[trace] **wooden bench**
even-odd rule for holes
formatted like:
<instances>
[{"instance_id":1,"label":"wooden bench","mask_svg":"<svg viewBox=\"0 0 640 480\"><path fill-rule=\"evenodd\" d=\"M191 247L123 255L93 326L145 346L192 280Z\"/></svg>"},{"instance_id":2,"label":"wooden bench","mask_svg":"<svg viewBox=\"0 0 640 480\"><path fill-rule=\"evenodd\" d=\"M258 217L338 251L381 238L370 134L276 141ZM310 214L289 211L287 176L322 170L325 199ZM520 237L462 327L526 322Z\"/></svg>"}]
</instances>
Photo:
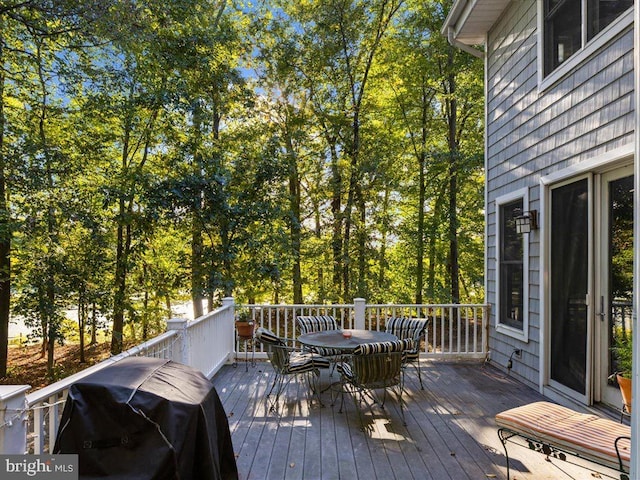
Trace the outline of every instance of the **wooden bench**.
<instances>
[{"instance_id":1,"label":"wooden bench","mask_svg":"<svg viewBox=\"0 0 640 480\"><path fill-rule=\"evenodd\" d=\"M537 402L504 411L495 416L498 428L498 435L504 447L507 464L507 480L510 478L507 442L520 438L525 446L551 457L569 461L568 456L577 457L620 472L620 480L628 480L630 457L630 427L612 420L590 414L580 413L568 408L548 402Z\"/></svg>"}]
</instances>

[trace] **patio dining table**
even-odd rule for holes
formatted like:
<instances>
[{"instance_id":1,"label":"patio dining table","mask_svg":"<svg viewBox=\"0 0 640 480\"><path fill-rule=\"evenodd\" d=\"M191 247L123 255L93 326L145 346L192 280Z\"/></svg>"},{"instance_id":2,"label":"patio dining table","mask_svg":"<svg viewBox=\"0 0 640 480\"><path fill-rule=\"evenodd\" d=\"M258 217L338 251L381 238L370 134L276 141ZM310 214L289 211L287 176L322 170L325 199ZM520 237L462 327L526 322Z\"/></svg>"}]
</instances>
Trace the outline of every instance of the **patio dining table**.
<instances>
[{"instance_id":1,"label":"patio dining table","mask_svg":"<svg viewBox=\"0 0 640 480\"><path fill-rule=\"evenodd\" d=\"M398 340L398 337L390 333L380 331L368 330L328 330L326 331L313 332L301 335L296 339L302 344L309 347L325 348L339 350L343 353L347 354L352 352L359 345L367 343L391 341Z\"/></svg>"},{"instance_id":2,"label":"patio dining table","mask_svg":"<svg viewBox=\"0 0 640 480\"><path fill-rule=\"evenodd\" d=\"M311 349L315 348L322 349L333 350L338 354L334 356L334 366L343 361L361 344L394 341L398 340L397 336L387 332L371 330L357 330L330 330L307 333L299 336L297 340L303 345ZM335 403L334 392L344 394L344 381L340 380L328 384L321 392L331 389L332 405Z\"/></svg>"}]
</instances>

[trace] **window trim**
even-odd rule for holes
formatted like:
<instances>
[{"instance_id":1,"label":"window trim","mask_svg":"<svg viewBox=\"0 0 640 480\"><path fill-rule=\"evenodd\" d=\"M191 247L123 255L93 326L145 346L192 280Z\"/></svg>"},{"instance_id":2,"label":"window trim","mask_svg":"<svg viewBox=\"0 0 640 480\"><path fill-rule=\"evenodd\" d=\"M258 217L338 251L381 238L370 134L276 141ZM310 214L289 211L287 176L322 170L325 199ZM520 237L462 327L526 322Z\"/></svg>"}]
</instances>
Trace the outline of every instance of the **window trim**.
<instances>
[{"instance_id":1,"label":"window trim","mask_svg":"<svg viewBox=\"0 0 640 480\"><path fill-rule=\"evenodd\" d=\"M619 35L625 30L633 26L634 12L634 7L632 6L596 35L589 41L586 40L586 26L584 17L582 20L582 31L583 45L581 49L564 62L546 77L544 75L544 63L545 59L544 44L544 0L538 0L537 3L537 70L539 91L543 91L551 87L592 56L614 38Z\"/></svg>"},{"instance_id":2,"label":"window trim","mask_svg":"<svg viewBox=\"0 0 640 480\"><path fill-rule=\"evenodd\" d=\"M501 206L518 200L522 200L523 210L529 210L529 192L528 188L523 188L495 198L496 230L496 263L495 267L496 277L496 284L495 299L496 313L495 317L496 325L496 332L508 336L526 343L529 341L529 237L533 232L526 234L522 234L523 248L523 310L522 314L523 318L522 330L500 322L501 282L501 246L502 242L501 227L502 222L501 211Z\"/></svg>"}]
</instances>

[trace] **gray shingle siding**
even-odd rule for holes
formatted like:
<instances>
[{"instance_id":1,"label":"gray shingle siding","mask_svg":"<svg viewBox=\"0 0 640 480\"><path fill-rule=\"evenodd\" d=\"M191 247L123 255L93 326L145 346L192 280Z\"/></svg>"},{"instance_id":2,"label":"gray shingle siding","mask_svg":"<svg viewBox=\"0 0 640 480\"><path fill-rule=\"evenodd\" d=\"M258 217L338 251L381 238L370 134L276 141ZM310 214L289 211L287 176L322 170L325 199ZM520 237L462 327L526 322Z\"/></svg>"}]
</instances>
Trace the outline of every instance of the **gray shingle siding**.
<instances>
[{"instance_id":1,"label":"gray shingle siding","mask_svg":"<svg viewBox=\"0 0 640 480\"><path fill-rule=\"evenodd\" d=\"M492 305L492 326L496 325L496 257L496 198L515 190L529 188L529 207L540 210L540 181L541 177L627 144L633 141L633 31L630 27L550 87L542 90L538 82L538 59L537 6L534 0L512 2L488 35L487 50L487 170L487 257L486 290L487 299ZM540 322L541 266L539 233L529 234L529 292L529 340L526 344L490 329L491 360L504 367L514 348L521 348L524 352L522 358L514 362L513 374L537 387L539 382Z\"/></svg>"}]
</instances>

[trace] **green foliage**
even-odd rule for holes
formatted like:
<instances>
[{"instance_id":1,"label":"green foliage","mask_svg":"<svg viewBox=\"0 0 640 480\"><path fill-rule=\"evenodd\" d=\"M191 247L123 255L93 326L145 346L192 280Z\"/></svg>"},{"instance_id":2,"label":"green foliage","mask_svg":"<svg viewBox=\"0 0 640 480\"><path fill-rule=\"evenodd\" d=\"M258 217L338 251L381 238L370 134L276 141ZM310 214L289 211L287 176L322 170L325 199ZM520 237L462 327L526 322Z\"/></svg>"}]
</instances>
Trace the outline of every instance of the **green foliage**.
<instances>
[{"instance_id":1,"label":"green foliage","mask_svg":"<svg viewBox=\"0 0 640 480\"><path fill-rule=\"evenodd\" d=\"M631 377L633 361L633 344L631 332L623 331L620 327L615 331L613 345L611 349L614 355L615 366L617 373L627 377Z\"/></svg>"},{"instance_id":2,"label":"green foliage","mask_svg":"<svg viewBox=\"0 0 640 480\"><path fill-rule=\"evenodd\" d=\"M75 339L107 326L119 341L122 335L142 340L162 330L176 301L207 298L212 306L230 294L240 302L292 302L301 294L302 302L348 302L356 292L375 302L451 301L450 225L455 222L462 301L483 301L482 64L465 53L452 50L438 31L449 6L436 2L282 2L236 7L211 0L137 2L59 2L54 12L28 2L15 7L20 15L0 13L7 75L2 93L4 132L0 169L8 182L0 234L11 241L13 312L24 317L38 335ZM63 327L64 311L72 306L82 312L74 333ZM448 138L451 98L458 104L457 137ZM455 219L449 205L453 161L457 177Z\"/></svg>"}]
</instances>

